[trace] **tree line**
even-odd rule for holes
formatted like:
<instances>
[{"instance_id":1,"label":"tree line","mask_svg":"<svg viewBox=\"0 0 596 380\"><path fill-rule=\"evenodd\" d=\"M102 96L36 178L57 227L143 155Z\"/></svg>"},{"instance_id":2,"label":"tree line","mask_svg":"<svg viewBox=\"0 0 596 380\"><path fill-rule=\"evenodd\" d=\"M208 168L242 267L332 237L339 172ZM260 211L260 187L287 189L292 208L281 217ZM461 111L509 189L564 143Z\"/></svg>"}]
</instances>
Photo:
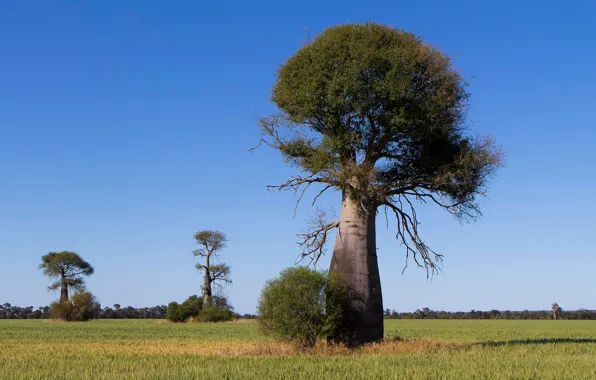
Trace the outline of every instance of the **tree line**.
<instances>
[{"instance_id":1,"label":"tree line","mask_svg":"<svg viewBox=\"0 0 596 380\"><path fill-rule=\"evenodd\" d=\"M394 310L384 309L384 319L493 319L516 320L551 320L555 319L568 320L596 320L596 310L581 309L575 310L564 310L560 308L556 309L554 313L552 310L533 310L513 311L509 310L501 311L495 309L488 311L482 311L472 310L467 312L463 311L436 311L428 308L424 308L411 312L398 312Z\"/></svg>"},{"instance_id":2,"label":"tree line","mask_svg":"<svg viewBox=\"0 0 596 380\"><path fill-rule=\"evenodd\" d=\"M93 318L100 319L161 319L165 318L167 306L163 305L159 305L151 307L136 308L131 306L123 307L116 303L113 307L105 307L94 310ZM48 319L53 318L50 306L43 306L36 308L32 306L24 307L14 306L9 303L0 304L0 319Z\"/></svg>"},{"instance_id":3,"label":"tree line","mask_svg":"<svg viewBox=\"0 0 596 380\"><path fill-rule=\"evenodd\" d=\"M384 309L384 319L494 319L517 320L553 320L553 313L549 310L500 311L495 309L488 311L437 311L425 308L410 312L400 312L390 309ZM166 319L167 305L158 305L151 307L136 308L131 306L123 307L116 303L111 307L99 308L93 318L100 319ZM0 319L47 319L52 318L49 306L41 306L37 308L33 306L21 307L12 305L8 303L0 304ZM596 310L580 309L576 310L561 310L556 319L564 320L596 320ZM247 313L243 314L235 313L235 317L239 319L256 319L258 315Z\"/></svg>"}]
</instances>

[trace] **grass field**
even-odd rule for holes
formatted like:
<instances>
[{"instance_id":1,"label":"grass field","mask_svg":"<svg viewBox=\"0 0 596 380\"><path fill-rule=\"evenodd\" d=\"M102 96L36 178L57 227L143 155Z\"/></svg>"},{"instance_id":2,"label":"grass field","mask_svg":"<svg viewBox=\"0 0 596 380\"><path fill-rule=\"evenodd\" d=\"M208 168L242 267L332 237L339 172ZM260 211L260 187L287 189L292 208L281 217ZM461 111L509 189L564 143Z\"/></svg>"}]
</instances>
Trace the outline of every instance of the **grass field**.
<instances>
[{"instance_id":1,"label":"grass field","mask_svg":"<svg viewBox=\"0 0 596 380\"><path fill-rule=\"evenodd\" d=\"M80 323L64 323L40 320L0 320L0 379L145 379L204 378L211 379L478 379L596 379L596 321L566 321L394 320L386 322L386 343L370 346L354 351L318 347L312 352L298 352L292 346L275 342L261 335L255 322L240 322L221 324L171 324L153 320L102 320Z\"/></svg>"}]
</instances>

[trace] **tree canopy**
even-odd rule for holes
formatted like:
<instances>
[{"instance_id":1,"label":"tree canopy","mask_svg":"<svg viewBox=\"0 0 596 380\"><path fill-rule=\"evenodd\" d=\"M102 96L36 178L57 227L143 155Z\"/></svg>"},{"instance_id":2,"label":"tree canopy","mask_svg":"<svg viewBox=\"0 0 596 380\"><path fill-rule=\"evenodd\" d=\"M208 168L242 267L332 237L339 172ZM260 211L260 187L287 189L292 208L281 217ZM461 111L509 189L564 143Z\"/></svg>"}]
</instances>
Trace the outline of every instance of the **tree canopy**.
<instances>
[{"instance_id":1,"label":"tree canopy","mask_svg":"<svg viewBox=\"0 0 596 380\"><path fill-rule=\"evenodd\" d=\"M42 257L42 262L39 267L47 277L56 279L48 288L48 290L54 290L61 289L61 297L60 302L68 301L68 288L77 289L84 289L85 285L83 276L88 276L94 274L94 268L87 262L80 257L77 253L69 251L64 251L60 252L50 252Z\"/></svg>"},{"instance_id":2,"label":"tree canopy","mask_svg":"<svg viewBox=\"0 0 596 380\"><path fill-rule=\"evenodd\" d=\"M441 257L429 248L418 234L418 222L414 208L414 201L430 202L440 206L461 220L475 220L480 214L477 195L485 195L487 183L501 164L501 153L491 137L468 135L465 119L469 96L465 81L454 68L446 55L411 33L373 23L336 26L328 29L301 48L280 67L271 100L278 106L280 113L263 118L261 124L264 135L262 141L280 151L285 159L303 173L274 188L294 191L300 198L311 184L322 184L319 194L331 189L347 192L365 210L373 211L382 205L395 216L398 224L397 238L418 263L434 270ZM304 254L317 260L323 252L322 235L338 223L318 224L313 234L305 234Z\"/></svg>"}]
</instances>

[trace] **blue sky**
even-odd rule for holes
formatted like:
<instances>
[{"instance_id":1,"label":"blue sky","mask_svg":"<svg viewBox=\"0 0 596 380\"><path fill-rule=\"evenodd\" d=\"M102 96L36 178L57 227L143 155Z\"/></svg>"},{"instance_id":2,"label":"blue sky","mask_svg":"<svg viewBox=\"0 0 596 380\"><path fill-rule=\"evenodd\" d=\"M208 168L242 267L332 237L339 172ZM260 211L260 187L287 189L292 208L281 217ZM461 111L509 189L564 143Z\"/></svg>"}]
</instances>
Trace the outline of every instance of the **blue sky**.
<instances>
[{"instance_id":1,"label":"blue sky","mask_svg":"<svg viewBox=\"0 0 596 380\"><path fill-rule=\"evenodd\" d=\"M87 283L103 305L147 306L177 301L199 292L200 278L195 269L193 233L204 228L223 230L231 240L222 257L231 265L234 284L226 293L239 312L253 312L263 283L294 262L298 252L296 237L312 210L306 201L293 219L294 198L289 193L268 193L265 185L281 183L293 173L272 150L247 151L260 138L256 118L275 111L269 99L277 68L310 36L339 23L374 21L413 31L451 56L455 66L470 83L471 98L469 116L473 132L493 134L506 153L507 164L492 185L483 206L484 217L476 224L462 225L442 211L423 206L420 217L426 242L445 256L444 273L428 282L424 271L411 265L402 276L406 253L380 222L377 236L385 307L405 311L426 307L449 310L492 309L545 309L555 300L565 309L596 308L596 251L594 215L596 211L596 129L595 6L590 2L526 2L302 1L289 6L276 2L205 2L104 1L87 4L71 1L1 2L0 13L0 301L26 306L47 304L58 296L45 290L48 281L37 268L42 254L59 250L76 250L97 269ZM339 208L339 194L328 194L323 203ZM330 254L319 265L326 268Z\"/></svg>"}]
</instances>

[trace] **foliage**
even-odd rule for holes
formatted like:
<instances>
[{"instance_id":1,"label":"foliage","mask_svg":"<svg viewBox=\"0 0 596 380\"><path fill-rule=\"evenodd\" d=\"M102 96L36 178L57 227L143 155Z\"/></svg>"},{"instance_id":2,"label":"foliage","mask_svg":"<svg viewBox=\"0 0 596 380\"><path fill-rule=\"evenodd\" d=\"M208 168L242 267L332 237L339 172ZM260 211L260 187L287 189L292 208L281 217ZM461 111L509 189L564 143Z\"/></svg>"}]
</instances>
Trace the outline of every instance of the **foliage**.
<instances>
[{"instance_id":1,"label":"foliage","mask_svg":"<svg viewBox=\"0 0 596 380\"><path fill-rule=\"evenodd\" d=\"M199 244L200 248L192 252L194 256L202 256L204 257L215 253L216 254L222 250L226 245L227 239L224 233L219 231L211 230L202 230L194 234L195 241Z\"/></svg>"},{"instance_id":2,"label":"foliage","mask_svg":"<svg viewBox=\"0 0 596 380\"><path fill-rule=\"evenodd\" d=\"M196 320L200 322L224 322L234 320L235 316L233 312L227 309L215 307L216 306L212 306L208 308L200 311Z\"/></svg>"},{"instance_id":3,"label":"foliage","mask_svg":"<svg viewBox=\"0 0 596 380\"><path fill-rule=\"evenodd\" d=\"M185 319L179 311L180 305L176 302L174 301L169 303L167 308L166 315L166 319L167 319L172 322L183 322Z\"/></svg>"},{"instance_id":4,"label":"foliage","mask_svg":"<svg viewBox=\"0 0 596 380\"><path fill-rule=\"evenodd\" d=\"M325 274L303 267L287 268L280 273L279 277L268 281L262 291L258 306L259 321L266 333L273 334L284 340L294 341L303 346L313 346L322 332L324 324L325 302Z\"/></svg>"},{"instance_id":5,"label":"foliage","mask_svg":"<svg viewBox=\"0 0 596 380\"><path fill-rule=\"evenodd\" d=\"M118 307L113 309L109 307L104 307L98 314L97 318L108 319L164 319L168 307L165 305L158 305L151 307L144 307L136 308L131 306L121 307L117 303Z\"/></svg>"},{"instance_id":6,"label":"foliage","mask_svg":"<svg viewBox=\"0 0 596 380\"><path fill-rule=\"evenodd\" d=\"M53 302L50 306L50 313L54 318L66 321L87 321L93 319L100 309L100 305L92 293L79 289L71 297L70 301L58 302Z\"/></svg>"},{"instance_id":7,"label":"foliage","mask_svg":"<svg viewBox=\"0 0 596 380\"><path fill-rule=\"evenodd\" d=\"M381 206L397 219L397 237L419 266L435 271L442 257L429 248L419 234L414 202L435 203L461 220L473 220L479 216L478 197L485 194L487 185L502 161L500 150L489 137L472 137L467 134L465 123L468 94L465 81L453 67L447 56L412 33L373 23L341 25L329 28L301 48L280 67L271 97L280 112L261 119L263 142L279 151L287 161L302 172L281 185L271 187L296 192L300 200L310 185L320 185L321 189L315 199L329 189L339 190L367 213L374 213ZM322 255L328 231L339 225L332 221L315 230L313 234L303 234L303 255L315 261Z\"/></svg>"},{"instance_id":8,"label":"foliage","mask_svg":"<svg viewBox=\"0 0 596 380\"><path fill-rule=\"evenodd\" d=\"M180 306L179 310L186 318L199 315L202 307L202 300L196 295L192 295L185 300Z\"/></svg>"},{"instance_id":9,"label":"foliage","mask_svg":"<svg viewBox=\"0 0 596 380\"><path fill-rule=\"evenodd\" d=\"M349 292L347 287L336 274L329 276L324 272L309 269L305 267L295 267L286 269L280 273L279 277L268 281L262 291L258 306L259 322L266 333L272 334L284 340L292 341L303 347L312 347L318 338L328 337L333 338L345 332L340 329L346 306L350 304Z\"/></svg>"},{"instance_id":10,"label":"foliage","mask_svg":"<svg viewBox=\"0 0 596 380\"><path fill-rule=\"evenodd\" d=\"M349 324L345 320L350 313L346 312L352 307L352 301L359 296L349 288L348 284L344 281L342 276L334 272L329 272L326 281L325 296L325 316L322 334L331 342L341 342L349 344L353 342L352 331L346 328Z\"/></svg>"},{"instance_id":11,"label":"foliage","mask_svg":"<svg viewBox=\"0 0 596 380\"><path fill-rule=\"evenodd\" d=\"M173 322L186 322L189 318L198 316L201 310L202 306L202 300L196 295L191 296L181 304L179 304L176 302L171 302L168 306L166 313L166 318Z\"/></svg>"}]
</instances>

